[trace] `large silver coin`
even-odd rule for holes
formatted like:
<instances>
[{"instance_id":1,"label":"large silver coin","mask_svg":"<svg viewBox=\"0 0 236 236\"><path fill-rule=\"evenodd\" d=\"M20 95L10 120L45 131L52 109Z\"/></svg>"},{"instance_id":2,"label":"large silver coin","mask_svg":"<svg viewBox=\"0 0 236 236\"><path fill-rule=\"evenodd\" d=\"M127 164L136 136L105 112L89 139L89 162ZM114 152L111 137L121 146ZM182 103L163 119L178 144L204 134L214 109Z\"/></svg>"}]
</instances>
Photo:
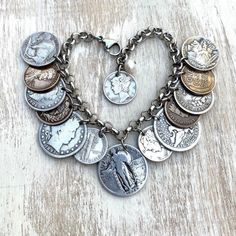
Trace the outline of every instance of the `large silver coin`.
<instances>
[{"instance_id":1,"label":"large silver coin","mask_svg":"<svg viewBox=\"0 0 236 236\"><path fill-rule=\"evenodd\" d=\"M86 140L87 128L85 124L81 122L81 118L77 112L73 112L71 116L65 123L59 125L51 126L53 125L42 124L39 130L39 141L40 145L45 152L49 155L56 158L63 158L71 156L79 151L83 146Z\"/></svg>"},{"instance_id":2,"label":"large silver coin","mask_svg":"<svg viewBox=\"0 0 236 236\"><path fill-rule=\"evenodd\" d=\"M200 36L189 37L183 44L182 47L182 56L188 58L185 60L188 65L195 69L202 71L207 71L213 69L217 64L219 57L219 51L216 47L210 40Z\"/></svg>"},{"instance_id":3,"label":"large silver coin","mask_svg":"<svg viewBox=\"0 0 236 236\"><path fill-rule=\"evenodd\" d=\"M137 87L136 82L133 76L124 71L121 71L118 75L118 72L114 72L107 76L104 82L103 89L105 95L107 99L111 102L115 104L121 105L126 104L133 100L136 95L136 93Z\"/></svg>"},{"instance_id":4,"label":"large silver coin","mask_svg":"<svg viewBox=\"0 0 236 236\"><path fill-rule=\"evenodd\" d=\"M52 34L47 32L38 32L33 34L32 34L25 39L21 48L21 56L26 63L30 65L38 67L47 65L51 63L55 60L55 56L57 56L58 55L60 50L59 45L58 39Z\"/></svg>"},{"instance_id":5,"label":"large silver coin","mask_svg":"<svg viewBox=\"0 0 236 236\"><path fill-rule=\"evenodd\" d=\"M167 148L174 151L180 152L182 151L186 151L192 148L196 145L199 140L201 131L200 124L199 122L194 125L193 127L182 129L183 128L178 128L170 124L164 114L163 109L161 109L155 118L154 123L154 132L158 140Z\"/></svg>"},{"instance_id":6,"label":"large silver coin","mask_svg":"<svg viewBox=\"0 0 236 236\"><path fill-rule=\"evenodd\" d=\"M96 128L91 128L89 127L88 129L86 141L82 149L74 155L77 160L85 164L93 164L98 162L103 158L107 151L108 147L108 142L106 137L104 134L100 134L100 130Z\"/></svg>"},{"instance_id":7,"label":"large silver coin","mask_svg":"<svg viewBox=\"0 0 236 236\"><path fill-rule=\"evenodd\" d=\"M43 93L35 92L27 88L26 87L25 94L25 98L29 106L33 109L39 111L48 111L53 109L60 105L63 101L65 97L66 93L67 92L63 89L65 86L63 80L60 80L58 84L52 89L50 91L44 92Z\"/></svg>"},{"instance_id":8,"label":"large silver coin","mask_svg":"<svg viewBox=\"0 0 236 236\"><path fill-rule=\"evenodd\" d=\"M138 145L140 150L145 157L150 160L156 162L160 162L165 160L171 156L172 152L172 151L165 148L159 141L156 137L154 133L153 126L149 126L142 130L142 131L139 136L138 141Z\"/></svg>"},{"instance_id":9,"label":"large silver coin","mask_svg":"<svg viewBox=\"0 0 236 236\"><path fill-rule=\"evenodd\" d=\"M144 185L146 181L148 172L148 167L145 159L138 149L130 145L126 145L126 151L122 145L115 145L109 149L107 153L103 159L99 163L98 168L98 172L100 180L103 186L110 192L118 196L126 197L131 195L139 191Z\"/></svg>"},{"instance_id":10,"label":"large silver coin","mask_svg":"<svg viewBox=\"0 0 236 236\"><path fill-rule=\"evenodd\" d=\"M213 92L210 93L206 95L201 96L195 95L189 92L185 89L181 83L180 82L177 88L174 93L174 96L175 100L180 107L181 108L185 111L191 114L195 114L198 115L203 114L209 111L213 105L214 103L214 96Z\"/></svg>"}]
</instances>

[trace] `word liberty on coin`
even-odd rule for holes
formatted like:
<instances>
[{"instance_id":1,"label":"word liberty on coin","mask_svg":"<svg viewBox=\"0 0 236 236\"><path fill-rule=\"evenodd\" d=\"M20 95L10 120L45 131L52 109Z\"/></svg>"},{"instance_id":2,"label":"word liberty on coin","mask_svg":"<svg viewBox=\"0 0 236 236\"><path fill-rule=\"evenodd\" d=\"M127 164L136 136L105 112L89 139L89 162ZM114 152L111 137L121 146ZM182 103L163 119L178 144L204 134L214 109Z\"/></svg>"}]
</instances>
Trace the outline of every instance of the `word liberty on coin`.
<instances>
[{"instance_id":1,"label":"word liberty on coin","mask_svg":"<svg viewBox=\"0 0 236 236\"><path fill-rule=\"evenodd\" d=\"M214 104L214 96L213 91L216 84L216 76L211 70L216 66L219 59L219 51L212 41L202 36L189 37L182 45L182 51L178 47L176 41L172 35L156 27L148 27L130 38L126 46L122 49L116 40L94 35L85 31L72 33L70 37L59 48L59 41L53 34L46 32L40 32L30 35L23 43L21 50L21 57L29 65L24 73L25 95L26 102L32 109L41 123L38 133L40 147L48 155L55 158L62 158L73 157L80 164L90 165L98 163L98 177L102 185L108 192L121 197L128 197L140 191L145 185L148 175L148 164L146 160L158 163L174 157L175 152L183 152L191 149L198 143L201 133L200 116L208 112ZM140 117L130 121L128 126L122 130L115 128L111 122L101 120L97 114L91 111L87 103L81 98L75 85L75 76L71 75L69 66L73 48L81 41L90 42L94 41L103 47L105 52L110 54L115 60L117 66L116 70L105 77L103 84L103 95L112 103L116 105L126 105L134 99L137 93L137 84L133 75L126 72L125 67L130 55L140 43L149 38L155 38L164 41L171 55L172 73L165 86L160 85L161 89L156 97L151 101L151 105L146 111L142 111ZM127 139L132 132L138 132L136 147L128 144ZM111 147L109 134L119 143Z\"/></svg>"}]
</instances>

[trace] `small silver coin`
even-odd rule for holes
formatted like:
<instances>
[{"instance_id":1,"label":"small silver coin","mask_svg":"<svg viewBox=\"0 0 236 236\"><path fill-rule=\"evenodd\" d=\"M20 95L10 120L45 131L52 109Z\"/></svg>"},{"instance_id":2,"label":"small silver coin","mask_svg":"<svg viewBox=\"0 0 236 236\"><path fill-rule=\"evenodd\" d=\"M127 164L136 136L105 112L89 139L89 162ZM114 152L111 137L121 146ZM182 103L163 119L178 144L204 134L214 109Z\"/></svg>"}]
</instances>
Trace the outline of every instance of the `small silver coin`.
<instances>
[{"instance_id":1,"label":"small silver coin","mask_svg":"<svg viewBox=\"0 0 236 236\"><path fill-rule=\"evenodd\" d=\"M93 128L89 127L88 129L86 141L82 149L73 156L78 160L78 161L83 163L84 164L93 164L98 162L103 158L107 151L108 147L108 142L106 137L104 134L100 134L100 130L96 128Z\"/></svg>"},{"instance_id":2,"label":"small silver coin","mask_svg":"<svg viewBox=\"0 0 236 236\"><path fill-rule=\"evenodd\" d=\"M28 64L36 67L45 66L51 63L55 60L55 56L57 56L58 55L60 50L59 45L58 39L52 34L48 32L38 32L32 34L25 39L21 48L21 56L24 61Z\"/></svg>"},{"instance_id":3,"label":"small silver coin","mask_svg":"<svg viewBox=\"0 0 236 236\"><path fill-rule=\"evenodd\" d=\"M174 93L174 97L176 102L179 106L181 108L188 113L198 115L203 114L209 111L213 105L214 103L214 96L213 92L210 93L206 95L200 96L202 95L195 95L189 92L185 89L181 83L180 82L177 88Z\"/></svg>"},{"instance_id":4,"label":"small silver coin","mask_svg":"<svg viewBox=\"0 0 236 236\"><path fill-rule=\"evenodd\" d=\"M63 80L59 80L58 84L52 89L46 92L36 92L26 88L25 93L25 98L29 106L33 109L39 111L48 111L53 109L60 105L63 101L65 97L66 93L67 92L63 89L65 86Z\"/></svg>"},{"instance_id":5,"label":"small silver coin","mask_svg":"<svg viewBox=\"0 0 236 236\"><path fill-rule=\"evenodd\" d=\"M145 159L139 150L134 147L130 145L125 145L126 151L122 145L115 145L110 148L107 153L104 157L99 163L98 168L98 172L100 180L102 184L107 190L113 194L118 196L125 197L132 195L138 192L144 185L147 179L148 171L148 167L147 163Z\"/></svg>"},{"instance_id":6,"label":"small silver coin","mask_svg":"<svg viewBox=\"0 0 236 236\"><path fill-rule=\"evenodd\" d=\"M172 152L172 151L165 148L159 141L156 137L154 133L153 126L149 126L144 129L143 129L138 138L138 145L140 150L145 157L150 160L155 162L159 162L163 161L167 159L171 156Z\"/></svg>"},{"instance_id":7,"label":"small silver coin","mask_svg":"<svg viewBox=\"0 0 236 236\"><path fill-rule=\"evenodd\" d=\"M136 93L137 87L136 82L133 76L124 71L120 71L119 75L118 72L114 72L107 76L104 82L103 86L103 90L106 97L109 101L115 104L121 105L126 104L132 101L136 95Z\"/></svg>"},{"instance_id":8,"label":"small silver coin","mask_svg":"<svg viewBox=\"0 0 236 236\"><path fill-rule=\"evenodd\" d=\"M82 148L86 140L87 132L87 128L85 124L81 122L81 118L77 112L73 112L71 116L65 123L59 125L51 126L53 125L42 124L39 130L39 141L40 145L45 152L49 155L56 158L63 158L74 155L76 153Z\"/></svg>"},{"instance_id":9,"label":"small silver coin","mask_svg":"<svg viewBox=\"0 0 236 236\"><path fill-rule=\"evenodd\" d=\"M154 121L154 132L157 138L165 147L169 149L177 152L186 151L192 148L198 143L200 137L201 129L200 124L198 121L193 127L187 128L178 128L170 124L164 114L163 109L161 109L157 114Z\"/></svg>"},{"instance_id":10,"label":"small silver coin","mask_svg":"<svg viewBox=\"0 0 236 236\"><path fill-rule=\"evenodd\" d=\"M182 47L182 56L188 58L185 60L188 65L197 70L203 71L207 71L213 69L217 64L219 57L219 51L216 47L210 40L200 36L189 37L183 44Z\"/></svg>"}]
</instances>

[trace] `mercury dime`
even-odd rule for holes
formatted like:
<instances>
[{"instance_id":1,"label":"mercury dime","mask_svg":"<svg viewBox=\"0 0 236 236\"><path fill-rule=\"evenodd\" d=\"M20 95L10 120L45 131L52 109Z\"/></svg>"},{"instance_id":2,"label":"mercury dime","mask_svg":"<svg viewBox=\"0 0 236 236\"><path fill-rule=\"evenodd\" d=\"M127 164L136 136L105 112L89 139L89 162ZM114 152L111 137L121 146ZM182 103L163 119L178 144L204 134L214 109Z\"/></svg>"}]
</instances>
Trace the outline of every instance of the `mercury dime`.
<instances>
[{"instance_id":1,"label":"mercury dime","mask_svg":"<svg viewBox=\"0 0 236 236\"><path fill-rule=\"evenodd\" d=\"M89 127L88 129L86 141L82 149L74 155L77 160L85 164L93 164L98 162L103 158L107 151L108 147L108 142L106 137L104 134L100 134L100 130L96 128L91 128Z\"/></svg>"},{"instance_id":2,"label":"mercury dime","mask_svg":"<svg viewBox=\"0 0 236 236\"><path fill-rule=\"evenodd\" d=\"M217 64L219 57L219 51L213 43L209 40L203 37L199 36L189 37L183 44L182 47L182 55L187 58L186 61L187 64L195 69L203 71L207 71L213 69Z\"/></svg>"},{"instance_id":3,"label":"mercury dime","mask_svg":"<svg viewBox=\"0 0 236 236\"><path fill-rule=\"evenodd\" d=\"M56 125L60 124L64 122L69 118L73 111L72 102L71 98L68 96L66 96L62 103L54 109L49 111L41 112L43 111L37 111L37 113L36 113L39 120L44 123L51 125Z\"/></svg>"},{"instance_id":4,"label":"mercury dime","mask_svg":"<svg viewBox=\"0 0 236 236\"><path fill-rule=\"evenodd\" d=\"M104 82L103 89L105 95L110 102L120 105L129 103L132 99L133 100L136 95L136 93L137 87L136 82L133 76L124 71L121 71L118 75L118 72L114 72L107 76Z\"/></svg>"},{"instance_id":5,"label":"mercury dime","mask_svg":"<svg viewBox=\"0 0 236 236\"><path fill-rule=\"evenodd\" d=\"M216 82L215 80L215 76L212 71L203 72L199 72L191 70L186 67L184 68L184 72L181 77L182 82L186 88L197 95L204 95L208 94L213 91Z\"/></svg>"},{"instance_id":6,"label":"mercury dime","mask_svg":"<svg viewBox=\"0 0 236 236\"><path fill-rule=\"evenodd\" d=\"M98 168L98 172L100 180L103 186L110 192L118 196L126 197L131 195L139 191L144 185L146 181L148 172L148 167L145 159L138 149L130 145L125 145L126 151L122 145L115 145L110 148L107 153L104 157L99 163Z\"/></svg>"},{"instance_id":7,"label":"mercury dime","mask_svg":"<svg viewBox=\"0 0 236 236\"><path fill-rule=\"evenodd\" d=\"M153 126L147 126L140 134L138 140L138 145L140 150L145 157L150 160L156 162L160 162L165 160L171 156L172 152L164 147L158 140L155 136L153 128Z\"/></svg>"},{"instance_id":8,"label":"mercury dime","mask_svg":"<svg viewBox=\"0 0 236 236\"><path fill-rule=\"evenodd\" d=\"M165 114L169 121L174 125L181 128L187 128L193 126L198 120L200 116L198 115L191 114L186 112L179 107L174 100L172 96L165 104Z\"/></svg>"},{"instance_id":9,"label":"mercury dime","mask_svg":"<svg viewBox=\"0 0 236 236\"><path fill-rule=\"evenodd\" d=\"M38 67L47 65L51 63L55 60L55 55L56 57L59 53L59 49L60 51L58 39L52 34L47 32L38 32L33 34L32 34L25 39L21 48L21 56L26 63L30 65Z\"/></svg>"},{"instance_id":10,"label":"mercury dime","mask_svg":"<svg viewBox=\"0 0 236 236\"><path fill-rule=\"evenodd\" d=\"M164 114L163 109L161 109L155 118L154 123L154 132L158 140L167 148L171 150L179 152L182 151L186 151L194 147L197 143L200 137L200 133L201 131L199 122L194 125L193 127L182 129L183 128L178 128L170 124Z\"/></svg>"},{"instance_id":11,"label":"mercury dime","mask_svg":"<svg viewBox=\"0 0 236 236\"><path fill-rule=\"evenodd\" d=\"M50 65L50 66L40 68L28 67L26 71L25 72L24 78L25 84L28 88L34 91L39 91L37 92L45 91L50 89L56 85L60 77L60 75L57 70L56 66L54 66Z\"/></svg>"},{"instance_id":12,"label":"mercury dime","mask_svg":"<svg viewBox=\"0 0 236 236\"><path fill-rule=\"evenodd\" d=\"M210 93L206 95L200 96L198 96L194 95L186 90L180 82L179 84L176 91L175 89L174 96L175 100L180 107L185 111L191 114L203 114L210 110L213 105L214 101L214 97L213 92Z\"/></svg>"},{"instance_id":13,"label":"mercury dime","mask_svg":"<svg viewBox=\"0 0 236 236\"><path fill-rule=\"evenodd\" d=\"M58 158L63 158L71 156L79 151L83 146L85 142L87 133L87 128L85 124L81 122L81 117L75 112L73 112L70 118L65 122L59 125L54 126L45 124L42 124L39 130L39 141L42 148L47 154L53 157Z\"/></svg>"},{"instance_id":14,"label":"mercury dime","mask_svg":"<svg viewBox=\"0 0 236 236\"><path fill-rule=\"evenodd\" d=\"M67 92L63 89L65 86L63 80L59 80L58 84L52 89L49 91L43 93L35 92L27 88L26 87L25 94L25 98L29 106L33 109L39 111L48 111L53 109L60 105L63 101L65 97L66 93Z\"/></svg>"}]
</instances>

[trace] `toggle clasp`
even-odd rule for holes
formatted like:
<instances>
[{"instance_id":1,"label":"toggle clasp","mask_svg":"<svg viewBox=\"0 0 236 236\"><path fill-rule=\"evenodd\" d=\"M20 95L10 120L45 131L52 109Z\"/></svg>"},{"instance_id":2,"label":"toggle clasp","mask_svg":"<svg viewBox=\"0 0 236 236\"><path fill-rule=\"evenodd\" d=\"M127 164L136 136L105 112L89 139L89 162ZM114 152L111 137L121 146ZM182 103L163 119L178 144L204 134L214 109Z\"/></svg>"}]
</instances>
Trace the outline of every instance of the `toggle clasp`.
<instances>
[{"instance_id":1,"label":"toggle clasp","mask_svg":"<svg viewBox=\"0 0 236 236\"><path fill-rule=\"evenodd\" d=\"M112 39L108 39L104 38L102 41L102 43L103 43L105 47L104 47L105 49L110 55L115 56L119 55L121 51L121 47L119 43L118 42L118 41Z\"/></svg>"}]
</instances>

